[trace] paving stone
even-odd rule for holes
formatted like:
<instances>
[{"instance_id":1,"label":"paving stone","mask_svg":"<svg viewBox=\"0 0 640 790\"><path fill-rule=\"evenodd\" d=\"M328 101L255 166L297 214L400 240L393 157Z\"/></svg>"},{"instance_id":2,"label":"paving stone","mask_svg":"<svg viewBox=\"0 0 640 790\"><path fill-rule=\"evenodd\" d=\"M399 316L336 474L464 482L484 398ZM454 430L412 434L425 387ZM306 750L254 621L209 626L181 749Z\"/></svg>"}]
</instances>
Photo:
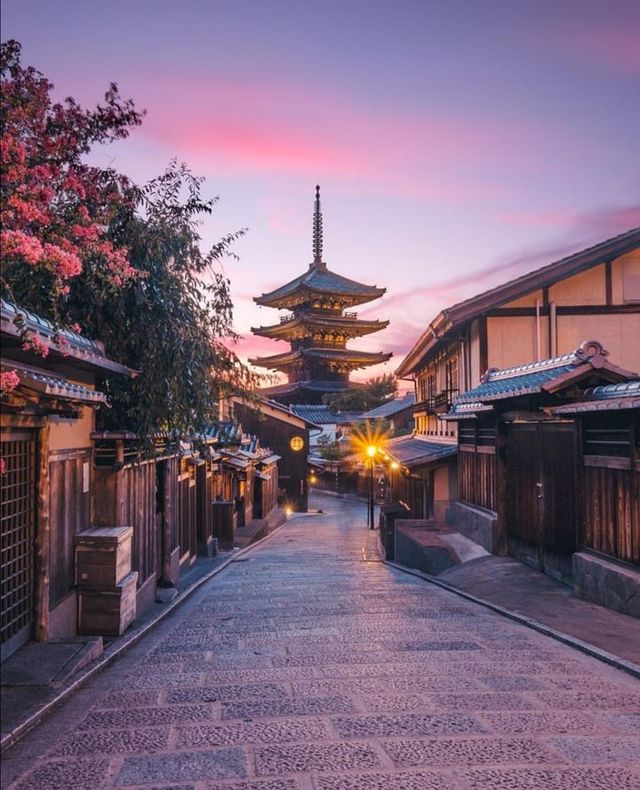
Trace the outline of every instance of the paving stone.
<instances>
[{"instance_id":1,"label":"paving stone","mask_svg":"<svg viewBox=\"0 0 640 790\"><path fill-rule=\"evenodd\" d=\"M316 697L318 698L276 699L272 700L268 699L224 704L222 719L244 719L258 717L267 717L285 715L314 715L349 712L354 711L354 704L348 697Z\"/></svg>"},{"instance_id":2,"label":"paving stone","mask_svg":"<svg viewBox=\"0 0 640 790\"><path fill-rule=\"evenodd\" d=\"M464 787L470 790L637 790L640 785L640 774L620 768L549 768L540 769L479 769L467 771L461 774Z\"/></svg>"},{"instance_id":3,"label":"paving stone","mask_svg":"<svg viewBox=\"0 0 640 790\"><path fill-rule=\"evenodd\" d=\"M295 779L285 779L279 778L274 780L257 780L248 782L234 783L225 782L224 784L219 783L207 784L207 790L297 790L300 786Z\"/></svg>"},{"instance_id":4,"label":"paving stone","mask_svg":"<svg viewBox=\"0 0 640 790\"><path fill-rule=\"evenodd\" d=\"M98 700L95 707L103 709L154 706L158 704L160 693L158 689L150 689L148 690L130 690L110 691Z\"/></svg>"},{"instance_id":5,"label":"paving stone","mask_svg":"<svg viewBox=\"0 0 640 790\"><path fill-rule=\"evenodd\" d=\"M503 739L487 738L465 739L411 739L384 741L382 745L393 761L400 766L443 765L474 765L486 763L503 763L512 764L516 763L534 764L558 761L558 755L536 741L529 739Z\"/></svg>"},{"instance_id":6,"label":"paving stone","mask_svg":"<svg viewBox=\"0 0 640 790\"><path fill-rule=\"evenodd\" d=\"M473 717L460 713L444 714L412 714L359 716L332 718L332 725L342 737L394 736L411 735L411 736L468 733L481 733L486 731L485 727Z\"/></svg>"},{"instance_id":7,"label":"paving stone","mask_svg":"<svg viewBox=\"0 0 640 790\"><path fill-rule=\"evenodd\" d=\"M251 670L250 676L252 681L284 681L300 679L318 678L322 677L322 669L310 667L269 667L267 668L256 668ZM238 681L238 672L231 670L222 669L220 670L207 672L204 678L205 684L216 685L232 684Z\"/></svg>"},{"instance_id":8,"label":"paving stone","mask_svg":"<svg viewBox=\"0 0 640 790\"><path fill-rule=\"evenodd\" d=\"M560 737L550 738L549 742L570 761L585 764L595 763L600 764L610 763L618 765L623 764L640 764L640 737L591 737Z\"/></svg>"},{"instance_id":9,"label":"paving stone","mask_svg":"<svg viewBox=\"0 0 640 790\"><path fill-rule=\"evenodd\" d=\"M331 735L328 725L324 721L304 718L302 719L282 719L271 721L241 722L217 725L203 725L181 728L179 732L178 744L182 747L223 746L241 743L281 743L297 741L314 741L328 739Z\"/></svg>"},{"instance_id":10,"label":"paving stone","mask_svg":"<svg viewBox=\"0 0 640 790\"><path fill-rule=\"evenodd\" d=\"M406 772L357 774L336 776L322 776L315 780L318 790L457 790L460 786L455 778L439 772L429 772L422 771L413 773Z\"/></svg>"},{"instance_id":11,"label":"paving stone","mask_svg":"<svg viewBox=\"0 0 640 790\"><path fill-rule=\"evenodd\" d=\"M486 711L481 714L481 718L495 732L503 734L557 734L570 733L589 734L600 729L592 716L579 711L564 711L560 712L548 711L514 711L502 712Z\"/></svg>"},{"instance_id":12,"label":"paving stone","mask_svg":"<svg viewBox=\"0 0 640 790\"><path fill-rule=\"evenodd\" d=\"M596 719L615 731L622 734L636 733L640 733L640 712L636 713L620 714L601 714L597 715Z\"/></svg>"},{"instance_id":13,"label":"paving stone","mask_svg":"<svg viewBox=\"0 0 640 790\"><path fill-rule=\"evenodd\" d=\"M95 732L91 730L75 734L66 740L53 752L57 755L86 754L140 752L157 752L167 747L169 736L169 728L152 728L131 730L121 729L106 729Z\"/></svg>"},{"instance_id":14,"label":"paving stone","mask_svg":"<svg viewBox=\"0 0 640 790\"><path fill-rule=\"evenodd\" d=\"M393 650L404 651L460 651L481 650L482 648L478 643L467 641L415 641L397 645Z\"/></svg>"},{"instance_id":15,"label":"paving stone","mask_svg":"<svg viewBox=\"0 0 640 790\"><path fill-rule=\"evenodd\" d=\"M170 675L158 675L144 670L144 674L133 674L122 679L121 685L133 690L158 689L167 687L198 686L202 678L202 673L198 672L179 672L177 671Z\"/></svg>"},{"instance_id":16,"label":"paving stone","mask_svg":"<svg viewBox=\"0 0 640 790\"><path fill-rule=\"evenodd\" d=\"M264 684L254 684L242 685L238 684L225 686L211 686L203 688L187 689L173 689L168 692L166 700L170 703L184 703L213 702L221 700L238 700L259 698L284 697L288 696L286 688L282 684L266 683Z\"/></svg>"},{"instance_id":17,"label":"paving stone","mask_svg":"<svg viewBox=\"0 0 640 790\"><path fill-rule=\"evenodd\" d=\"M430 699L437 709L464 710L476 711L483 710L526 709L535 708L534 704L525 696L511 693L471 693L467 694L433 694Z\"/></svg>"},{"instance_id":18,"label":"paving stone","mask_svg":"<svg viewBox=\"0 0 640 790\"><path fill-rule=\"evenodd\" d=\"M219 750L157 755L125 758L124 762L117 779L117 785L124 786L163 781L198 780L229 778L246 778L246 756L241 748L229 748Z\"/></svg>"},{"instance_id":19,"label":"paving stone","mask_svg":"<svg viewBox=\"0 0 640 790\"><path fill-rule=\"evenodd\" d=\"M278 745L255 749L256 772L260 775L265 775L296 772L345 770L381 767L380 759L372 745L359 743L328 743L318 744Z\"/></svg>"},{"instance_id":20,"label":"paving stone","mask_svg":"<svg viewBox=\"0 0 640 790\"><path fill-rule=\"evenodd\" d=\"M361 704L364 709L369 712L413 711L418 710L424 711L433 709L433 706L426 702L424 698L413 695L366 695L361 697Z\"/></svg>"},{"instance_id":21,"label":"paving stone","mask_svg":"<svg viewBox=\"0 0 640 790\"><path fill-rule=\"evenodd\" d=\"M84 790L88 788L97 789L106 787L109 760L89 759L48 760L39 765L15 786L15 790Z\"/></svg>"},{"instance_id":22,"label":"paving stone","mask_svg":"<svg viewBox=\"0 0 640 790\"><path fill-rule=\"evenodd\" d=\"M204 705L190 706L176 706L136 709L99 711L90 713L79 725L78 729L124 728L137 725L143 726L164 725L189 721L202 721L214 718L214 711L212 707Z\"/></svg>"},{"instance_id":23,"label":"paving stone","mask_svg":"<svg viewBox=\"0 0 640 790\"><path fill-rule=\"evenodd\" d=\"M541 690L546 688L545 684L534 678L522 676L488 677L482 678L480 682L489 689L496 691Z\"/></svg>"},{"instance_id":24,"label":"paving stone","mask_svg":"<svg viewBox=\"0 0 640 790\"><path fill-rule=\"evenodd\" d=\"M537 693L536 697L543 705L554 708L563 709L612 710L625 711L634 713L640 711L640 694L622 691L616 693L606 692L602 693L588 692L551 691Z\"/></svg>"}]
</instances>

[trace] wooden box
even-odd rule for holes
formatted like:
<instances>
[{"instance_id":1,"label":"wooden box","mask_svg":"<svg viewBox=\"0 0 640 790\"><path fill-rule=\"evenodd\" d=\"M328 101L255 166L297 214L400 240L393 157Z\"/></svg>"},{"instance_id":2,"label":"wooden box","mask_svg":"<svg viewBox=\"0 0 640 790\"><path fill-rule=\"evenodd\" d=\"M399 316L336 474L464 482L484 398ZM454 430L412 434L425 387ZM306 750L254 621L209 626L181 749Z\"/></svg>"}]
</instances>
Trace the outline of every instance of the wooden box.
<instances>
[{"instance_id":1,"label":"wooden box","mask_svg":"<svg viewBox=\"0 0 640 790\"><path fill-rule=\"evenodd\" d=\"M80 634L91 635L120 636L136 617L136 599L138 572L131 572L117 585L110 587L78 587L78 616L79 620L78 629Z\"/></svg>"},{"instance_id":2,"label":"wooden box","mask_svg":"<svg viewBox=\"0 0 640 790\"><path fill-rule=\"evenodd\" d=\"M131 572L131 560L133 527L99 527L79 533L75 538L76 563L75 568L75 582L77 586L115 586Z\"/></svg>"}]
</instances>

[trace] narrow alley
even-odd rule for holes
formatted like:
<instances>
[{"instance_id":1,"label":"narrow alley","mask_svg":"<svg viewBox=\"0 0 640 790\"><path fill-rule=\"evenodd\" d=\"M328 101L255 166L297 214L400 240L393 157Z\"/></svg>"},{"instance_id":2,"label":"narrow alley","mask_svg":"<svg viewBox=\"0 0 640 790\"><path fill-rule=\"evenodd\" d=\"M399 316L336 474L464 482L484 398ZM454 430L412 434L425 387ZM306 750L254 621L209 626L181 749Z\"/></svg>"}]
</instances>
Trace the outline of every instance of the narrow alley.
<instances>
[{"instance_id":1,"label":"narrow alley","mask_svg":"<svg viewBox=\"0 0 640 790\"><path fill-rule=\"evenodd\" d=\"M311 505L326 512L295 517L274 535L214 577L124 657L96 677L3 756L4 790L140 788L267 790L429 790L497 788L501 790L629 790L640 787L640 687L634 678L489 610L379 562L375 535L365 528L365 505L316 495Z\"/></svg>"}]
</instances>

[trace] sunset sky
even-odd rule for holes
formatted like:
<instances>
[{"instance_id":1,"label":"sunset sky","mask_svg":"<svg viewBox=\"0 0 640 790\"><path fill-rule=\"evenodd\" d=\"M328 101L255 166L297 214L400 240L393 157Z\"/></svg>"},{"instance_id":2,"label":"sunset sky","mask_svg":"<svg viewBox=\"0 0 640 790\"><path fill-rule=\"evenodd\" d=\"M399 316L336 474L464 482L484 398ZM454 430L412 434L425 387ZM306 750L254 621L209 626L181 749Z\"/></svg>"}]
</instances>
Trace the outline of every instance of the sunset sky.
<instances>
[{"instance_id":1,"label":"sunset sky","mask_svg":"<svg viewBox=\"0 0 640 790\"><path fill-rule=\"evenodd\" d=\"M207 242L246 225L250 232L235 246L241 261L226 264L236 307L236 329L244 337L237 349L241 357L285 351L284 344L253 337L249 327L277 322L277 311L255 306L251 298L305 272L311 260L311 224L315 183L321 184L324 221L324 258L330 268L350 278L388 288L386 297L360 309L360 316L391 319L389 329L350 344L366 350L394 351L390 363L360 373L359 378L394 370L427 323L444 307L588 245L640 225L640 3L636 0L330 0L318 3L277 0L102 0L3 0L2 36L23 43L23 61L43 71L60 93L94 106L112 80L148 114L131 137L96 155L141 182L159 174L172 156L187 162L206 179L205 192L221 202L202 230Z\"/></svg>"}]
</instances>

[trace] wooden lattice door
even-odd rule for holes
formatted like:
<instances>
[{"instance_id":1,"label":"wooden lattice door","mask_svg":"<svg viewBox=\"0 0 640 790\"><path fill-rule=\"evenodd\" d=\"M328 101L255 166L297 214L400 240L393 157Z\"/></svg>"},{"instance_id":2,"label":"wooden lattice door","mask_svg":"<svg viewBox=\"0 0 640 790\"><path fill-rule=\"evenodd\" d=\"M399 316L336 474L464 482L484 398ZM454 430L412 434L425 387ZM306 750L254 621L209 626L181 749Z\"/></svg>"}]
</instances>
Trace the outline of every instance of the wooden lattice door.
<instances>
[{"instance_id":1,"label":"wooden lattice door","mask_svg":"<svg viewBox=\"0 0 640 790\"><path fill-rule=\"evenodd\" d=\"M16 432L2 437L0 453L4 463L4 474L0 475L1 527L1 659L5 659L31 638L33 626L34 600L34 553L36 506L35 475L35 435L29 432Z\"/></svg>"}]
</instances>

